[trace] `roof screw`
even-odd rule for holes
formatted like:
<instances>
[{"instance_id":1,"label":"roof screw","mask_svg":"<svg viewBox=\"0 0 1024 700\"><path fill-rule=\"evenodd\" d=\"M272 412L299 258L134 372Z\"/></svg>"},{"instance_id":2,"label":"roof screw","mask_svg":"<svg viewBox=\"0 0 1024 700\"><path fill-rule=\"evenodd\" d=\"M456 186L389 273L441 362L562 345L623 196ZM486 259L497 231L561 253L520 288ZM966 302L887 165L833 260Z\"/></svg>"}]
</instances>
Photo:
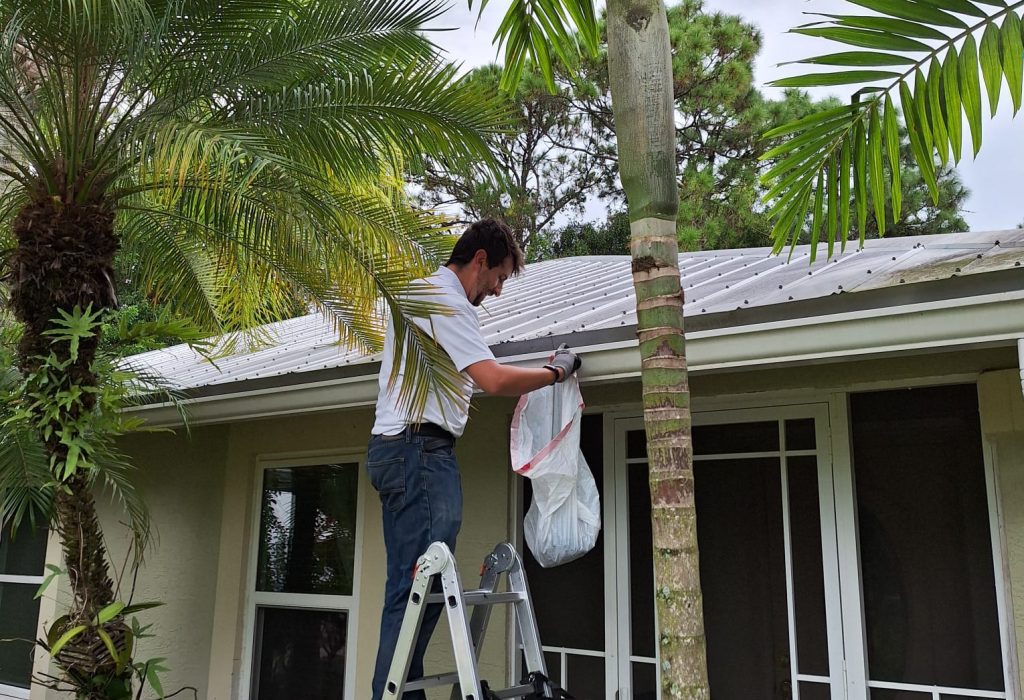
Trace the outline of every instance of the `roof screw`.
<instances>
[{"instance_id":1,"label":"roof screw","mask_svg":"<svg viewBox=\"0 0 1024 700\"><path fill-rule=\"evenodd\" d=\"M960 267L956 267L958 268L955 268L955 272L957 273L961 272L961 268Z\"/></svg>"},{"instance_id":2,"label":"roof screw","mask_svg":"<svg viewBox=\"0 0 1024 700\"><path fill-rule=\"evenodd\" d=\"M793 300L793 296L789 296L788 300Z\"/></svg>"},{"instance_id":3,"label":"roof screw","mask_svg":"<svg viewBox=\"0 0 1024 700\"><path fill-rule=\"evenodd\" d=\"M701 312L706 312L706 310L707 309L703 308L702 307Z\"/></svg>"},{"instance_id":4,"label":"roof screw","mask_svg":"<svg viewBox=\"0 0 1024 700\"><path fill-rule=\"evenodd\" d=\"M783 285L780 284L778 288L781 290L782 288L783 290Z\"/></svg>"},{"instance_id":5,"label":"roof screw","mask_svg":"<svg viewBox=\"0 0 1024 700\"><path fill-rule=\"evenodd\" d=\"M841 290L843 289L843 286L842 285L838 285L838 289Z\"/></svg>"},{"instance_id":6,"label":"roof screw","mask_svg":"<svg viewBox=\"0 0 1024 700\"><path fill-rule=\"evenodd\" d=\"M977 259L981 259L983 257L982 254L977 254Z\"/></svg>"},{"instance_id":7,"label":"roof screw","mask_svg":"<svg viewBox=\"0 0 1024 700\"><path fill-rule=\"evenodd\" d=\"M749 301L748 300L744 300L744 304L749 304Z\"/></svg>"},{"instance_id":8,"label":"roof screw","mask_svg":"<svg viewBox=\"0 0 1024 700\"><path fill-rule=\"evenodd\" d=\"M893 261L897 260L896 259L896 257L894 256L890 259Z\"/></svg>"},{"instance_id":9,"label":"roof screw","mask_svg":"<svg viewBox=\"0 0 1024 700\"><path fill-rule=\"evenodd\" d=\"M905 283L905 279L901 278L900 281L901 285L903 283Z\"/></svg>"},{"instance_id":10,"label":"roof screw","mask_svg":"<svg viewBox=\"0 0 1024 700\"><path fill-rule=\"evenodd\" d=\"M1000 241L997 240L994 242L994 246L998 246L1000 245Z\"/></svg>"},{"instance_id":11,"label":"roof screw","mask_svg":"<svg viewBox=\"0 0 1024 700\"><path fill-rule=\"evenodd\" d=\"M868 274L871 274L872 271L869 268L867 271Z\"/></svg>"}]
</instances>

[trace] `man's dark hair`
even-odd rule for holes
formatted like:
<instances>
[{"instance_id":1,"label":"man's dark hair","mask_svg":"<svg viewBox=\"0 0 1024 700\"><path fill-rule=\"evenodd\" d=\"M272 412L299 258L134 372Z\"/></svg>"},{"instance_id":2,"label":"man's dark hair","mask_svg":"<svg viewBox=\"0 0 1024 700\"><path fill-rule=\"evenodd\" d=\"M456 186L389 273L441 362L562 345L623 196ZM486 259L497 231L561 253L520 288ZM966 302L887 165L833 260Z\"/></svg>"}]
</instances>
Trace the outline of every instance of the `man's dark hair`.
<instances>
[{"instance_id":1,"label":"man's dark hair","mask_svg":"<svg viewBox=\"0 0 1024 700\"><path fill-rule=\"evenodd\" d=\"M524 268L524 258L510 227L502 221L491 218L485 218L470 225L456 243L447 264L462 266L471 261L478 250L485 250L487 257L488 268L500 266L506 258L511 257L513 261L513 274L517 274Z\"/></svg>"}]
</instances>

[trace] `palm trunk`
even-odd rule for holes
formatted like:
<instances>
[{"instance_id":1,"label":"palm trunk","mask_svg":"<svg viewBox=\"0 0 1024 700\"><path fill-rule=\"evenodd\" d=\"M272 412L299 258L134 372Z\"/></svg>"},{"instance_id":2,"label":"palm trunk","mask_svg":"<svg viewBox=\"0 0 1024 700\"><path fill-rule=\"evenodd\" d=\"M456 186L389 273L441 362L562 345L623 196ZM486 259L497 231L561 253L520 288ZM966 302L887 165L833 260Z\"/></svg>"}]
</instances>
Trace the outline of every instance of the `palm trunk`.
<instances>
[{"instance_id":1,"label":"palm trunk","mask_svg":"<svg viewBox=\"0 0 1024 700\"><path fill-rule=\"evenodd\" d=\"M69 362L65 371L69 382L54 387L52 383L36 385L36 391L52 392L72 386L97 387L92 367L100 336L82 339L76 359L72 360L67 343L53 343L45 333L60 310L70 312L76 307L96 310L110 307L116 303L113 293L113 262L118 243L113 231L113 213L103 204L69 204L50 198L41 198L24 207L13 225L18 244L10 256L7 281L11 291L11 304L16 317L25 326L18 350L19 368L28 376L40 369L44 358L53 351L59 360ZM87 473L78 470L63 481L64 488L56 490L54 517L73 598L66 627L94 620L96 613L115 599L106 550ZM58 659L68 672L89 675L109 671L113 664L99 637L92 633L80 635ZM40 426L44 445L58 467L63 467L68 447L60 441L59 431L73 431L74 415L70 411ZM115 639L120 636L119 619L107 627ZM92 410L94 401L86 397L78 411Z\"/></svg>"},{"instance_id":2,"label":"palm trunk","mask_svg":"<svg viewBox=\"0 0 1024 700\"><path fill-rule=\"evenodd\" d=\"M676 228L678 206L672 73L666 10L662 0L608 0L608 62L621 180L629 207L633 280L636 294L644 412L650 474L654 559L662 698L709 698L696 526L688 381L683 330L683 296L680 282Z\"/></svg>"}]
</instances>

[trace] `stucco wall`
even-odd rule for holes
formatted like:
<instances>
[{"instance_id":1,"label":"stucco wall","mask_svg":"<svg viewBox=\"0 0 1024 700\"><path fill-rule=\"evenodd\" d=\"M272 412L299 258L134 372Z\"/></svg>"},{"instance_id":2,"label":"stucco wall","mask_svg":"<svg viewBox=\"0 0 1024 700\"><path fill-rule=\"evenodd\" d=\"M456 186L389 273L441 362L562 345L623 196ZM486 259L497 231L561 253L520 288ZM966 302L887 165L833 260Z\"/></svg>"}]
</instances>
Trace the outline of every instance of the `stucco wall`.
<instances>
[{"instance_id":1,"label":"stucco wall","mask_svg":"<svg viewBox=\"0 0 1024 700\"><path fill-rule=\"evenodd\" d=\"M1019 370L1007 370L982 374L978 384L982 427L991 463L996 474L1005 561L1004 576L1009 582L1009 594L1007 602L1013 621L1013 630L1008 630L1016 639L1016 670L1020 684L1024 687L1024 678L1020 678L1020 669L1024 668L1024 397L1022 397Z\"/></svg>"},{"instance_id":2,"label":"stucco wall","mask_svg":"<svg viewBox=\"0 0 1024 700\"><path fill-rule=\"evenodd\" d=\"M224 427L201 427L193 429L191 435L162 433L134 435L121 445L138 469L137 482L150 509L155 537L137 581L133 602L160 601L164 606L138 614L141 623L152 623L153 638L140 641L137 659L164 657L171 670L162 676L168 694L184 686L195 687L200 698L206 697L219 549L218 536L228 429ZM122 511L108 498L99 495L97 503L110 554L114 562L124 562L128 544ZM131 580L121 581L122 599L131 594ZM50 693L50 698L67 697Z\"/></svg>"},{"instance_id":3,"label":"stucco wall","mask_svg":"<svg viewBox=\"0 0 1024 700\"><path fill-rule=\"evenodd\" d=\"M144 470L142 481L160 538L141 577L136 600L160 599L168 605L147 615L160 637L144 649L148 655L169 657L168 687L197 686L200 698L231 700L248 697L239 687L246 628L249 556L256 496L255 483L259 459L318 454L363 455L372 420L372 407L337 412L253 421L240 424L194 428L191 436L155 434L136 436L126 446ZM895 382L1004 370L984 374L979 386L984 429L997 471L1006 532L1008 577L1013 586L1011 602L1017 628L1024 631L1024 505L1024 454L1024 418L1015 353L1002 348L888 360L871 360L788 369L709 374L692 377L695 410L703 410L725 399L741 405L756 404L764 392L817 393ZM464 477L465 515L458 550L460 569L468 586L475 582L483 556L512 532L512 492L508 461L508 426L514 400L477 397L467 432L456 448ZM384 560L379 501L365 477L360 480L363 515L356 648L356 698L368 698L384 584ZM588 410L620 408L639 411L640 389L636 379L583 388ZM505 615L496 615L482 655L481 675L497 684L503 682L508 651ZM446 643L446 624L442 621L427 657L427 671L449 670L452 665ZM104 520L113 533L117 528L113 510L104 507ZM1024 667L1024 634L1017 634L1018 652ZM123 551L121 543L113 536L112 551ZM447 691L434 691L431 698L447 698Z\"/></svg>"},{"instance_id":4,"label":"stucco wall","mask_svg":"<svg viewBox=\"0 0 1024 700\"><path fill-rule=\"evenodd\" d=\"M367 408L305 417L261 420L232 426L227 461L227 481L220 534L222 551L214 626L215 634L209 669L209 700L225 700L237 696L244 647L246 598L251 583L247 580L249 568L247 543L251 541L255 487L254 480L259 460L311 454L363 454L372 422L372 410ZM457 545L460 570L468 584L473 585L483 558L508 532L507 423L514 404L510 401L483 400L471 419L471 428L456 449L462 468L465 505L464 526ZM378 635L379 615L383 599L385 565L379 500L366 478L360 478L363 518L360 523L362 543L357 620L358 644L355 648L356 698L368 697ZM504 618L495 616L480 665L484 677L502 678L506 651ZM442 622L427 657L427 668L441 670L453 668L450 652L444 646L446 623Z\"/></svg>"}]
</instances>

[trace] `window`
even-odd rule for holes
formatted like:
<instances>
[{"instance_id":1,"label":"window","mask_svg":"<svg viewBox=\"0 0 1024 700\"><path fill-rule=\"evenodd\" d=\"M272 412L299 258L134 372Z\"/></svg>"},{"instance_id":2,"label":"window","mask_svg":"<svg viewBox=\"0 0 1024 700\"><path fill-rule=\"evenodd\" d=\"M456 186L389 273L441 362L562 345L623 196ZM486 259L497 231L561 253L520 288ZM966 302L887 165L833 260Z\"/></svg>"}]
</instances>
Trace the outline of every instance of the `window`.
<instances>
[{"instance_id":1,"label":"window","mask_svg":"<svg viewBox=\"0 0 1024 700\"><path fill-rule=\"evenodd\" d=\"M360 464L352 462L269 465L262 470L259 496L258 533L252 582L250 692L251 700L285 700L300 697L310 700L340 700L353 697L350 647L354 633L357 569L358 479Z\"/></svg>"},{"instance_id":2,"label":"window","mask_svg":"<svg viewBox=\"0 0 1024 700\"><path fill-rule=\"evenodd\" d=\"M934 696L1004 697L1004 679L992 542L976 391L972 384L851 395L850 402L870 700L929 700Z\"/></svg>"},{"instance_id":3,"label":"window","mask_svg":"<svg viewBox=\"0 0 1024 700\"><path fill-rule=\"evenodd\" d=\"M9 527L0 531L0 639L25 640L21 641L0 642L0 697L27 698L32 673L34 641L38 635L39 601L34 597L43 580L46 546L46 529L32 530L26 525L18 530L17 535L12 537Z\"/></svg>"}]
</instances>

